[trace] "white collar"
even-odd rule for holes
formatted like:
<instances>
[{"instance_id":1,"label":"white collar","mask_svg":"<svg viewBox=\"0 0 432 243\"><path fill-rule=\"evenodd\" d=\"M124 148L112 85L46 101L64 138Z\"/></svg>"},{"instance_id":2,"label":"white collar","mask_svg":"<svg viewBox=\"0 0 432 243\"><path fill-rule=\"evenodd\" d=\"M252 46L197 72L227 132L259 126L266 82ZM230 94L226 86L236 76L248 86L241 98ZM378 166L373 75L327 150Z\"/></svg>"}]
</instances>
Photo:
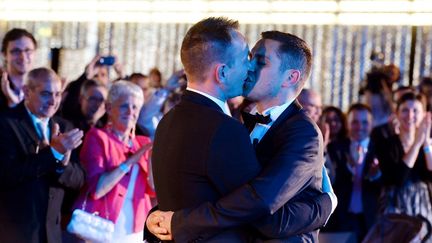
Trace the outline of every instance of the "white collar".
<instances>
[{"instance_id":1,"label":"white collar","mask_svg":"<svg viewBox=\"0 0 432 243\"><path fill-rule=\"evenodd\" d=\"M34 124L38 123L42 124L46 126L48 126L49 118L40 118L38 117L30 111L26 105L25 106L26 110L28 113L30 117Z\"/></svg>"},{"instance_id":2,"label":"white collar","mask_svg":"<svg viewBox=\"0 0 432 243\"><path fill-rule=\"evenodd\" d=\"M355 146L360 145L363 149L367 149L369 144L370 138L368 137L360 141L355 141L351 140L351 142L352 146L357 147Z\"/></svg>"},{"instance_id":3,"label":"white collar","mask_svg":"<svg viewBox=\"0 0 432 243\"><path fill-rule=\"evenodd\" d=\"M194 92L202 95L208 98L218 105L222 110L224 113L230 116L231 116L231 114L229 110L228 105L227 103L209 94L202 91L197 90L189 87L187 87L186 90Z\"/></svg>"},{"instance_id":4,"label":"white collar","mask_svg":"<svg viewBox=\"0 0 432 243\"><path fill-rule=\"evenodd\" d=\"M263 115L270 115L271 121L272 119L271 125L275 120L279 119L278 118L287 108L294 100L295 99L292 99L281 105L277 106L270 107L263 111ZM255 106L250 113L252 114L259 113L257 110L256 106Z\"/></svg>"}]
</instances>

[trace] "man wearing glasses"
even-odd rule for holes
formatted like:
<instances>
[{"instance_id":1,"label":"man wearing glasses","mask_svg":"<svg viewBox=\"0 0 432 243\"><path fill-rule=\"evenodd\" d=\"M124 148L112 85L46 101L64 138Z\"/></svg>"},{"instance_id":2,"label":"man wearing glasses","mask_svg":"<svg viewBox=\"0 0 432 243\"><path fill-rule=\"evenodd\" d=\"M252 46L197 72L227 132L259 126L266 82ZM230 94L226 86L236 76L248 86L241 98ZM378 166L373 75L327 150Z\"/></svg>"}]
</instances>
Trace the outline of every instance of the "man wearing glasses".
<instances>
[{"instance_id":1,"label":"man wearing glasses","mask_svg":"<svg viewBox=\"0 0 432 243\"><path fill-rule=\"evenodd\" d=\"M37 47L37 43L33 35L24 29L14 28L7 32L4 37L2 43L1 51L4 58L4 69L0 69L1 79L0 106L0 111L5 110L9 108L14 107L22 101L24 97L22 89L24 82L24 76L33 66L35 51Z\"/></svg>"}]
</instances>

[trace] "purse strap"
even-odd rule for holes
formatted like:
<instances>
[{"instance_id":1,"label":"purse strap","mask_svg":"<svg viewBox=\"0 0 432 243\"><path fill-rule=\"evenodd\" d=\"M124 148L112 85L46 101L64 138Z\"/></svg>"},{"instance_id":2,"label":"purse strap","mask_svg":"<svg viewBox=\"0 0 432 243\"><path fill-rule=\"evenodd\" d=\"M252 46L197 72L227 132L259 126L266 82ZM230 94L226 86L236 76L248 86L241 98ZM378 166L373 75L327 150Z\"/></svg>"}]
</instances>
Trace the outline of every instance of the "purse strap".
<instances>
[{"instance_id":1,"label":"purse strap","mask_svg":"<svg viewBox=\"0 0 432 243\"><path fill-rule=\"evenodd\" d=\"M86 211L87 201L89 195L90 189L90 187L86 192L86 194L83 202L82 205L81 209L84 211ZM107 203L106 195L103 196L104 202L104 204L106 219L110 220L109 219L109 212L107 208L108 208ZM92 213L94 214L98 214L98 212L94 212L96 213Z\"/></svg>"}]
</instances>

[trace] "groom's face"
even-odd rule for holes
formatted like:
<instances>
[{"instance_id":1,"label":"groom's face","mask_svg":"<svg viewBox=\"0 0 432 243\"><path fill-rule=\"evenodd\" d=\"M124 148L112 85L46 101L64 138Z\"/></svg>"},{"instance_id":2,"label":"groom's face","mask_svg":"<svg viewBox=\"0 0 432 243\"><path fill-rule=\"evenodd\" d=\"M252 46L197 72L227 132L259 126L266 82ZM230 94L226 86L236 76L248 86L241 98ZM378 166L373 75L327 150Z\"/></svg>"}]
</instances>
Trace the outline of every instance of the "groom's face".
<instances>
[{"instance_id":1,"label":"groom's face","mask_svg":"<svg viewBox=\"0 0 432 243\"><path fill-rule=\"evenodd\" d=\"M248 58L249 52L249 48L245 38L240 32L236 31L232 31L232 39L231 44L228 50L228 54L230 57L230 62L226 66L224 70L225 80L224 84L225 88L226 96L230 98L242 95L243 88L244 84L248 78L248 74L250 70L250 62Z\"/></svg>"},{"instance_id":2,"label":"groom's face","mask_svg":"<svg viewBox=\"0 0 432 243\"><path fill-rule=\"evenodd\" d=\"M269 39L260 39L251 51L251 65L254 71L250 73L251 80L245 83L244 88L244 96L254 101L261 101L275 97L279 93L284 76L284 72L281 71L281 56L278 52L279 50L280 42Z\"/></svg>"}]
</instances>

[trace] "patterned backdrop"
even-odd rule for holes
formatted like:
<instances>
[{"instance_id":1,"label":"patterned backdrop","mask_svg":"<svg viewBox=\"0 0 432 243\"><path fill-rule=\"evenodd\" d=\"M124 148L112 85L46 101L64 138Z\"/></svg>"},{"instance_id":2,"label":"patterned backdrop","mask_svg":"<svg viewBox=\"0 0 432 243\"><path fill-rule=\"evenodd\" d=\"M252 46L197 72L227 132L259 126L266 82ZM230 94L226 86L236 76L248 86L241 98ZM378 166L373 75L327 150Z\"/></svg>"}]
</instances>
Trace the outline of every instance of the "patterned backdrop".
<instances>
[{"instance_id":1,"label":"patterned backdrop","mask_svg":"<svg viewBox=\"0 0 432 243\"><path fill-rule=\"evenodd\" d=\"M419 77L431 74L432 66L432 27L390 26L288 25L268 25L246 24L241 26L241 30L247 37L251 46L255 43L261 31L274 29L292 33L298 35L307 41L313 49L314 63L311 77L308 86L322 93L324 103L338 106L346 109L350 103L358 100L358 94L359 84L371 66L370 55L373 50L385 53L385 63L393 63L401 67L402 79L401 84L410 84L410 68L412 64L412 83L417 85ZM166 79L173 71L181 68L179 56L179 51L182 38L190 25L186 24L115 23L81 23L59 22L0 22L0 39L7 30L13 27L25 28L34 33L39 43L39 49L37 53L37 66L50 65L50 48L62 48L61 52L59 74L71 80L77 78L83 71L85 66L97 52L106 55L111 53L116 54L124 65L126 73L139 72L147 72L153 67L158 67ZM411 64L410 57L412 49L415 50Z\"/></svg>"}]
</instances>

